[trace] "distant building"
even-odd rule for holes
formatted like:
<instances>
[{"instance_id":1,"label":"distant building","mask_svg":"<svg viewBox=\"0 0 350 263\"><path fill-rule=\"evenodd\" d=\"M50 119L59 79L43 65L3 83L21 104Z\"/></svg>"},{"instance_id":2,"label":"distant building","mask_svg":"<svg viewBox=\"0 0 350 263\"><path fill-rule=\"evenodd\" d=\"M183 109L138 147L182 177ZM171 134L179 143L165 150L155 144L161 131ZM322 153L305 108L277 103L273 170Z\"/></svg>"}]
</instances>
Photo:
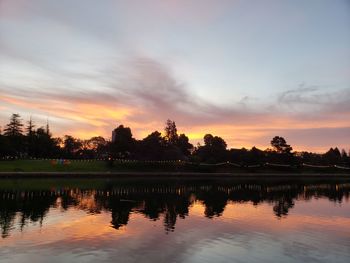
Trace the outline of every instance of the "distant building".
<instances>
[{"instance_id":1,"label":"distant building","mask_svg":"<svg viewBox=\"0 0 350 263\"><path fill-rule=\"evenodd\" d=\"M112 143L114 143L116 139L116 130L115 128L112 132Z\"/></svg>"}]
</instances>

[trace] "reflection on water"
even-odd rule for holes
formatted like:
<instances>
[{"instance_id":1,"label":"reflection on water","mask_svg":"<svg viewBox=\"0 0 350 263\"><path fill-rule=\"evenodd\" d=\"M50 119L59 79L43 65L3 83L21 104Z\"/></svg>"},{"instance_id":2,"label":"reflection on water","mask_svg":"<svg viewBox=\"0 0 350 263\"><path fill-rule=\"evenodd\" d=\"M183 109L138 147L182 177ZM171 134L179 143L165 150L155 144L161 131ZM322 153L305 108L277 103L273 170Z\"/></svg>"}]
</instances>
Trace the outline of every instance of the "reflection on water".
<instances>
[{"instance_id":1,"label":"reflection on water","mask_svg":"<svg viewBox=\"0 0 350 263\"><path fill-rule=\"evenodd\" d=\"M148 261L185 262L225 262L235 260L242 262L260 262L265 260L271 262L297 262L302 260L326 262L345 262L350 255L350 208L349 204L350 182L311 183L289 182L271 183L261 183L226 181L221 180L197 182L173 180L169 182L154 181L150 182L104 181L84 180L72 183L61 181L29 180L24 183L20 181L1 181L0 194L0 221L1 235L0 260L12 262L28 261L28 257L41 261L46 261L49 253L51 262L71 261L76 260L87 262L94 261L113 261L112 257L122 257L124 262Z\"/></svg>"}]
</instances>

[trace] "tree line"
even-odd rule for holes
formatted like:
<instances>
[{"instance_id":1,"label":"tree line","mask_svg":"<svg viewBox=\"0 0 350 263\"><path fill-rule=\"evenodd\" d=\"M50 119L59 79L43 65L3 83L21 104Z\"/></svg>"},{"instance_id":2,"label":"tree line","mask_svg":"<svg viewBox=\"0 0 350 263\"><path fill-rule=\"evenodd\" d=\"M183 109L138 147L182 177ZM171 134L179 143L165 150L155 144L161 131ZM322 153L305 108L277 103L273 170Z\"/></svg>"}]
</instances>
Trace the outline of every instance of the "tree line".
<instances>
[{"instance_id":1,"label":"tree line","mask_svg":"<svg viewBox=\"0 0 350 263\"><path fill-rule=\"evenodd\" d=\"M0 159L29 158L54 158L77 159L128 159L150 161L175 160L210 163L230 162L249 165L265 163L291 164L308 163L318 165L350 165L350 154L344 150L340 151L337 147L329 149L326 153L322 154L307 152L295 152L283 137L275 136L270 142L271 148L264 150L253 147L249 149L244 148L238 149L233 148L228 149L227 144L223 138L209 134L204 135L204 144L192 145L185 133L178 133L175 121L170 120L166 121L164 132L155 131L140 140L135 139L130 128L120 125L112 131L112 140L108 140L100 136L93 137L87 140L83 140L69 135L62 137L53 137L48 122L46 127L37 127L31 118L24 124L19 114L12 114L9 122L0 133Z\"/></svg>"}]
</instances>

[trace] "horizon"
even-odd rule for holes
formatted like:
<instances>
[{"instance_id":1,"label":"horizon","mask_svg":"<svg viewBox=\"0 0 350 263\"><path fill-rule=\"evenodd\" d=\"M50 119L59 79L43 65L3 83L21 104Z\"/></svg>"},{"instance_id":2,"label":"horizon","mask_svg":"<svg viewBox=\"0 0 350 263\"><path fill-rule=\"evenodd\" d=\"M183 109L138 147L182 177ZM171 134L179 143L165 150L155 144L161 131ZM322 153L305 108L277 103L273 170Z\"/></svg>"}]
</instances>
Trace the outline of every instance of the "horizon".
<instances>
[{"instance_id":1,"label":"horizon","mask_svg":"<svg viewBox=\"0 0 350 263\"><path fill-rule=\"evenodd\" d=\"M350 4L347 0L329 1L249 1L207 0L203 1L189 0L167 1L151 0L147 2L106 0L103 5L92 1L42 1L0 0L0 126L5 127L12 113L19 113L25 123L31 116L38 127L45 126L48 118L53 135L61 137L66 134L85 139L95 136L111 137L112 130L121 124L131 128L134 138L141 139L156 130L163 132L166 119L174 120L180 133L185 133L193 144L203 141L203 136L207 133L222 137L227 143L229 148L268 148L273 136L283 136L295 151L301 150L320 153L335 147L348 151L350 147L350 11Z\"/></svg>"},{"instance_id":2,"label":"horizon","mask_svg":"<svg viewBox=\"0 0 350 263\"><path fill-rule=\"evenodd\" d=\"M96 135L86 138L74 137L79 140L88 140L93 138L101 136L107 141L111 142L114 130L119 127L119 125L125 128L130 128L133 138L138 141L141 141L153 132L160 132L162 137L166 137L164 129L165 127L161 130L156 129L151 131L143 137L137 138L133 135L132 127L129 127L122 124L119 124L111 130L110 134L112 135L108 137L96 134ZM38 129L49 129L49 134L54 138L63 138L66 136L72 136L69 132L62 135L56 136L52 132L52 127L47 119L46 125L37 125L34 119L30 115L31 125L33 125L34 131ZM299 153L303 152L307 152L319 154L324 154L328 151L332 149L338 149L341 153L341 151L345 151L345 153L350 155L350 149L340 148L337 146L332 146L327 150L322 152L312 151L308 151L304 149L295 149L291 144L292 152ZM262 148L255 145L252 146L232 147L227 143L227 150L241 149L245 149L250 150L256 148L263 151L267 151L272 150L271 140L266 148ZM27 136L26 129L29 124L29 120L27 121L23 120L19 115L19 119L23 125L22 130L23 135ZM198 146L203 146L204 138L200 141L191 141L191 138L189 138L194 148ZM3 133L3 129L8 125L0 125L0 135L4 134ZM210 134L215 136L222 137L220 135L214 134L208 132L203 135ZM180 130L178 130L178 135L184 134L188 137L186 133L184 133ZM226 142L225 138L221 138Z\"/></svg>"}]
</instances>

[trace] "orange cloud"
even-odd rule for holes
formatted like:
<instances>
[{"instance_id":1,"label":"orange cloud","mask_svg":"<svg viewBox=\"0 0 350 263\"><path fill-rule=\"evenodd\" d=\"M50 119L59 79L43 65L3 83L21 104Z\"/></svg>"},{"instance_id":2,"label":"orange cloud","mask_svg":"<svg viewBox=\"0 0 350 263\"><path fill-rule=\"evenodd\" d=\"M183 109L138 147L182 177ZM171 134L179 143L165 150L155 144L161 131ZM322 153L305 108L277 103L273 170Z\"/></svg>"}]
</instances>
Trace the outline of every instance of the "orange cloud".
<instances>
[{"instance_id":1,"label":"orange cloud","mask_svg":"<svg viewBox=\"0 0 350 263\"><path fill-rule=\"evenodd\" d=\"M93 136L101 135L109 138L113 128L120 124L123 124L131 127L136 138L140 139L145 137L154 130L162 131L164 126L165 119L159 120L158 116L154 116L153 120L148 118L153 118L152 114L147 107L141 104L134 107L122 104L115 106L111 102L97 101L93 102L76 99L72 101L63 101L59 99L54 99L48 100L31 98L30 101L28 99L11 96L1 96L0 100L9 108L32 111L34 116L36 114L61 120L60 127L56 127L57 123L52 123L52 129L57 132L55 135L61 136L68 133L81 138L89 138ZM238 148L243 147L249 148L255 146L263 149L269 147L269 141L275 135L282 135L289 130L296 130L300 132L304 130L326 129L336 129L349 126L348 120L339 118L327 119L326 123L318 120L302 120L289 116L275 116L269 114L264 116L263 124L259 119L251 123L239 121L235 124L210 123L206 124L195 123L194 125L182 122L178 123L179 132L186 133L194 144L201 142L204 135L209 133L223 137L227 142L229 146ZM295 150L311 150L319 152L327 150L332 144L326 146L308 145L298 143L298 140L293 140L293 145ZM183 113L178 112L180 119L184 120ZM138 117L145 116L144 119ZM175 121L177 116L173 116Z\"/></svg>"}]
</instances>

